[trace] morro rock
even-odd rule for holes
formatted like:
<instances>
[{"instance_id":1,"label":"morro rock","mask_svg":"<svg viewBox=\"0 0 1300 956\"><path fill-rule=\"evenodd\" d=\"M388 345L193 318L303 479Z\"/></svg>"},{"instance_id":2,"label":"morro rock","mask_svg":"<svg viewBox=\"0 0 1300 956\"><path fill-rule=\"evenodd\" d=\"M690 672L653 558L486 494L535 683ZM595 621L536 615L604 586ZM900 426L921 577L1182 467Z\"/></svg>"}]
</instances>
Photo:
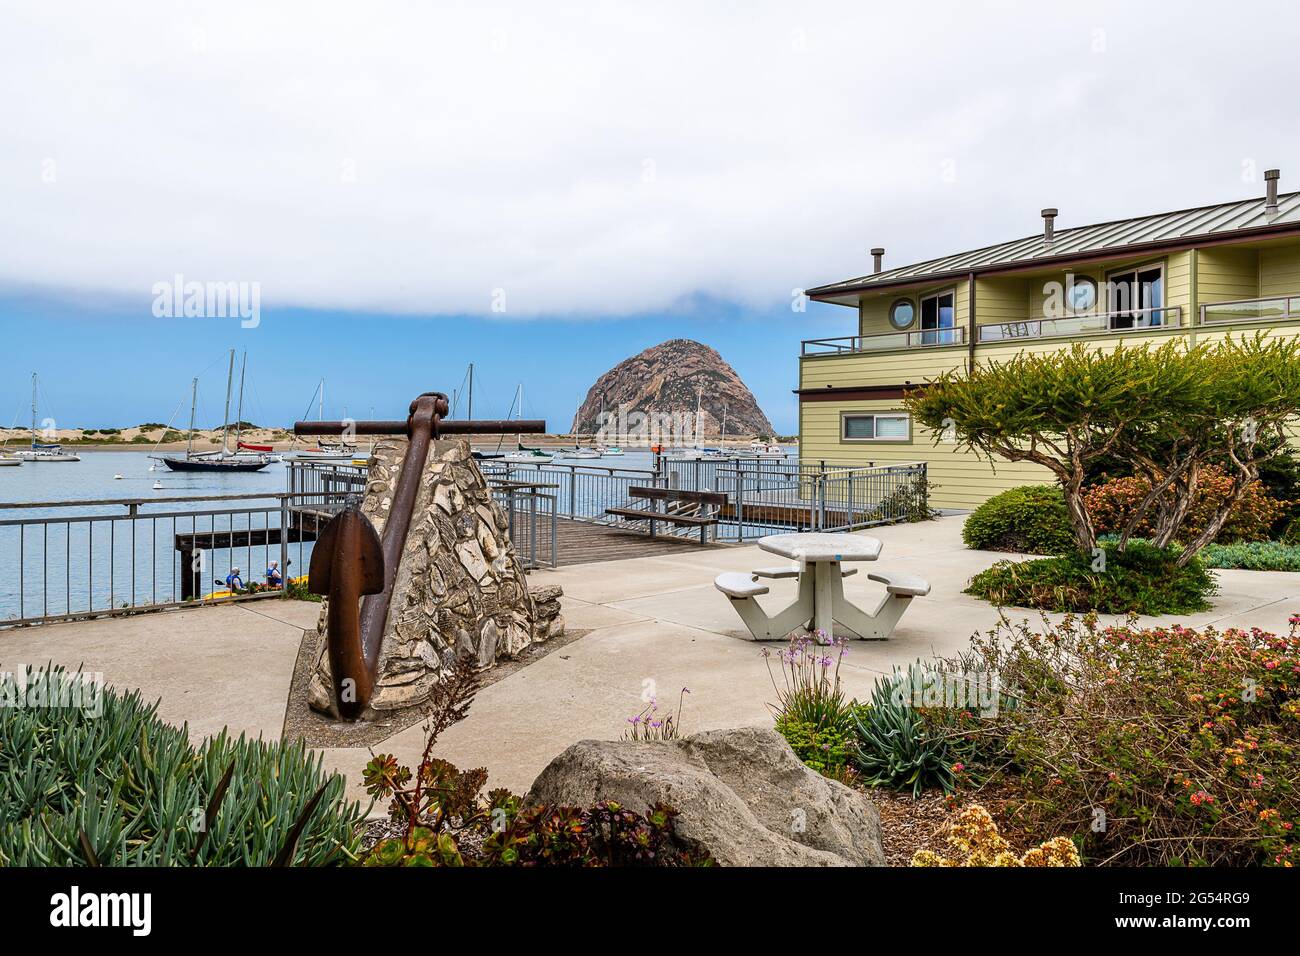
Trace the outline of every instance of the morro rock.
<instances>
[{"instance_id":1,"label":"morro rock","mask_svg":"<svg viewBox=\"0 0 1300 956\"><path fill-rule=\"evenodd\" d=\"M647 414L694 415L700 395L701 418L700 433L712 437L721 434L725 412L727 437L775 436L774 429L747 386L716 350L693 340L673 339L648 349L620 363L601 376L590 389L573 422L571 433L590 434L600 431L602 407L608 414L635 412Z\"/></svg>"}]
</instances>

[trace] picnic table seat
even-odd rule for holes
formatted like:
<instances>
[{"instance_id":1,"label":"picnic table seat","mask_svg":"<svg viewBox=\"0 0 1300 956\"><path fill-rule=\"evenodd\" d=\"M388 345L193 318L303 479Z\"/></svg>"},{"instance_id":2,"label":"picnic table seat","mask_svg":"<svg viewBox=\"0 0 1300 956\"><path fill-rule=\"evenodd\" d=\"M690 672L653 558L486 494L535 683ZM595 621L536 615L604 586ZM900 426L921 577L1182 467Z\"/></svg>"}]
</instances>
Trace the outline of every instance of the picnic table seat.
<instances>
[{"instance_id":1,"label":"picnic table seat","mask_svg":"<svg viewBox=\"0 0 1300 956\"><path fill-rule=\"evenodd\" d=\"M890 595L895 595L911 597L928 595L930 588L929 582L917 576L903 573L893 572L871 571L867 576L870 580L885 584Z\"/></svg>"},{"instance_id":2,"label":"picnic table seat","mask_svg":"<svg viewBox=\"0 0 1300 956\"><path fill-rule=\"evenodd\" d=\"M715 587L730 598L737 599L745 599L768 593L770 589L765 585L755 583L750 574L742 572L724 572L715 578Z\"/></svg>"},{"instance_id":3,"label":"picnic table seat","mask_svg":"<svg viewBox=\"0 0 1300 956\"><path fill-rule=\"evenodd\" d=\"M752 572L753 578L767 578L778 579L799 577L800 572L798 568L791 566L781 566L777 567L761 568ZM843 578L857 573L858 569L853 567L842 566L841 572Z\"/></svg>"}]
</instances>

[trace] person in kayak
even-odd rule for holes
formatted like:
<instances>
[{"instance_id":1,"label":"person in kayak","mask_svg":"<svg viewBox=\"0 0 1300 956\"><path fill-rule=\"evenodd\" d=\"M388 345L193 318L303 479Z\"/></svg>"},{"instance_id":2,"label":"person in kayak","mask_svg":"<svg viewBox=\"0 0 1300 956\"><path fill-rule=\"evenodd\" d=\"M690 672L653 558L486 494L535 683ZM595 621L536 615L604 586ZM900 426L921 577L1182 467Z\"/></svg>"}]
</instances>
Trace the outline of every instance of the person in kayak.
<instances>
[{"instance_id":1,"label":"person in kayak","mask_svg":"<svg viewBox=\"0 0 1300 956\"><path fill-rule=\"evenodd\" d=\"M265 581L268 588L275 589L279 589L283 587L284 581L283 576L278 566L278 561L271 560L265 572Z\"/></svg>"},{"instance_id":2,"label":"person in kayak","mask_svg":"<svg viewBox=\"0 0 1300 956\"><path fill-rule=\"evenodd\" d=\"M235 565L225 579L225 586L233 593L244 590L245 586L240 576L240 568Z\"/></svg>"}]
</instances>

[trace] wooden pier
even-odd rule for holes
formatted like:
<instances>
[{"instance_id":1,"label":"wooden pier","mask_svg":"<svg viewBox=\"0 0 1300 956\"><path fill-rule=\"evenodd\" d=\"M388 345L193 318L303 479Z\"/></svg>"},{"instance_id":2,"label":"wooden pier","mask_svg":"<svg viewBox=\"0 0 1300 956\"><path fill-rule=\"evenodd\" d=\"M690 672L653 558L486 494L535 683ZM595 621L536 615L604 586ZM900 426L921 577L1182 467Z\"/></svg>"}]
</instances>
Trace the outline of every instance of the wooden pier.
<instances>
[{"instance_id":1,"label":"wooden pier","mask_svg":"<svg viewBox=\"0 0 1300 956\"><path fill-rule=\"evenodd\" d=\"M562 566L673 554L687 554L701 550L728 547L721 543L700 544L697 538L681 538L658 535L653 537L632 527L622 528L559 517L557 521L557 565Z\"/></svg>"}]
</instances>

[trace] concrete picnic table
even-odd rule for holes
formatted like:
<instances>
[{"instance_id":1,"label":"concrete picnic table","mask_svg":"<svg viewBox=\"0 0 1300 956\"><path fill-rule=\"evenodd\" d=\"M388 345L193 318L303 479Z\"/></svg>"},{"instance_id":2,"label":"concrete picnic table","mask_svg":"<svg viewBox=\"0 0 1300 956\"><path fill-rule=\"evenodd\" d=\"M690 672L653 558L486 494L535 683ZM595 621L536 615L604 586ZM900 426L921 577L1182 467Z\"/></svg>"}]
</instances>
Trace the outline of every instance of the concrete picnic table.
<instances>
[{"instance_id":1,"label":"concrete picnic table","mask_svg":"<svg viewBox=\"0 0 1300 956\"><path fill-rule=\"evenodd\" d=\"M868 616L846 600L843 590L841 562L877 561L883 547L882 541L874 537L844 533L809 532L772 535L759 538L758 545L761 549L799 562L801 570L811 578L810 587L801 588L800 604L812 600L804 619L813 621L814 633L825 635L819 639L823 644L833 641L833 621L837 620L856 632L861 633L850 620Z\"/></svg>"},{"instance_id":2,"label":"concrete picnic table","mask_svg":"<svg viewBox=\"0 0 1300 956\"><path fill-rule=\"evenodd\" d=\"M779 534L763 537L757 542L761 549L799 562L797 567L759 569L749 574L730 572L718 575L714 586L728 597L756 640L780 639L800 625L809 624L821 643L833 642L833 626L836 621L864 639L886 639L913 597L929 594L929 583L912 575L885 572L869 573L868 578L886 585L887 593L873 612L864 611L845 599L842 578L857 571L841 567L844 562L876 561L883 547L878 539L864 535L816 532ZM786 578L799 577L798 595L792 604L771 617L753 600L770 589L758 582L760 578Z\"/></svg>"}]
</instances>

